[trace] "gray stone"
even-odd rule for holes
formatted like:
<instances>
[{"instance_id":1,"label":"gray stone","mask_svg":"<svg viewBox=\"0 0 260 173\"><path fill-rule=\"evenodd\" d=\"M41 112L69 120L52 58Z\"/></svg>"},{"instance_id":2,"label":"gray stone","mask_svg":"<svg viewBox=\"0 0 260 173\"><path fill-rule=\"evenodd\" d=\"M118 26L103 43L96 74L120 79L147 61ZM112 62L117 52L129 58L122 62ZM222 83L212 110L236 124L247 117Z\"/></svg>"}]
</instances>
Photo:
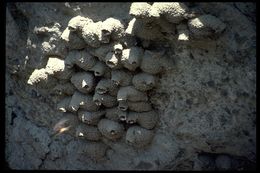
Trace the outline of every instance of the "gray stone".
<instances>
[{"instance_id":1,"label":"gray stone","mask_svg":"<svg viewBox=\"0 0 260 173\"><path fill-rule=\"evenodd\" d=\"M218 156L217 157L215 161L216 165L216 167L220 170L229 170L231 167L231 160L229 156L225 155L220 155Z\"/></svg>"}]
</instances>

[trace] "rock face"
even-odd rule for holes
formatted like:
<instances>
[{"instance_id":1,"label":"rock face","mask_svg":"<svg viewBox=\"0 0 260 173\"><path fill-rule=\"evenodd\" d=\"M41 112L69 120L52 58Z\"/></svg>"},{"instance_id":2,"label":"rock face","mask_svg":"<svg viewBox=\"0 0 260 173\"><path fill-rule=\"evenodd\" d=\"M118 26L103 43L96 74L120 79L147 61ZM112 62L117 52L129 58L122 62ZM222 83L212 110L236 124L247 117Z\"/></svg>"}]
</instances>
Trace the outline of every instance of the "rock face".
<instances>
[{"instance_id":1,"label":"rock face","mask_svg":"<svg viewBox=\"0 0 260 173\"><path fill-rule=\"evenodd\" d=\"M11 169L108 170L255 170L256 160L256 45L255 4L251 3L174 3L48 3L44 4L32 3L6 3L6 31L5 116L5 157L7 166Z\"/></svg>"}]
</instances>

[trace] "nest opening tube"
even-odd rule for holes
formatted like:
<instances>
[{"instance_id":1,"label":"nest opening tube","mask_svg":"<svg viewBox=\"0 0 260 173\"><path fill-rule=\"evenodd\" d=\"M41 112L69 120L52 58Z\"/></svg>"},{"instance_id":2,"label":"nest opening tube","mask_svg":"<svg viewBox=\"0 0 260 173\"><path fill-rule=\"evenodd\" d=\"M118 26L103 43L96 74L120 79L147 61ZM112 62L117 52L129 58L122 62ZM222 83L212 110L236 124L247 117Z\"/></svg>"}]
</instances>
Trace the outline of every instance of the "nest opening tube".
<instances>
[{"instance_id":1,"label":"nest opening tube","mask_svg":"<svg viewBox=\"0 0 260 173\"><path fill-rule=\"evenodd\" d=\"M152 87L155 85L153 82L149 82L148 84L147 82L147 86Z\"/></svg>"},{"instance_id":2,"label":"nest opening tube","mask_svg":"<svg viewBox=\"0 0 260 173\"><path fill-rule=\"evenodd\" d=\"M132 120L127 120L128 125L129 124L133 124L137 122L133 120Z\"/></svg>"},{"instance_id":3,"label":"nest opening tube","mask_svg":"<svg viewBox=\"0 0 260 173\"><path fill-rule=\"evenodd\" d=\"M66 109L64 108L59 108L58 110L62 112L66 112Z\"/></svg>"},{"instance_id":4,"label":"nest opening tube","mask_svg":"<svg viewBox=\"0 0 260 173\"><path fill-rule=\"evenodd\" d=\"M108 91L106 89L102 88L98 88L97 91L97 93L102 94L104 94Z\"/></svg>"},{"instance_id":5,"label":"nest opening tube","mask_svg":"<svg viewBox=\"0 0 260 173\"><path fill-rule=\"evenodd\" d=\"M122 115L120 115L119 118L121 121L126 121L126 116Z\"/></svg>"},{"instance_id":6,"label":"nest opening tube","mask_svg":"<svg viewBox=\"0 0 260 173\"><path fill-rule=\"evenodd\" d=\"M81 132L79 132L77 136L79 137L83 137L85 135Z\"/></svg>"},{"instance_id":7,"label":"nest opening tube","mask_svg":"<svg viewBox=\"0 0 260 173\"><path fill-rule=\"evenodd\" d=\"M128 107L126 106L119 106L119 109L123 111L126 111Z\"/></svg>"},{"instance_id":8,"label":"nest opening tube","mask_svg":"<svg viewBox=\"0 0 260 173\"><path fill-rule=\"evenodd\" d=\"M106 59L105 62L107 65L108 66L111 68L113 68L117 66L119 62L119 61L115 54L112 53L114 52L109 52L111 53L108 53L105 59Z\"/></svg>"},{"instance_id":9,"label":"nest opening tube","mask_svg":"<svg viewBox=\"0 0 260 173\"><path fill-rule=\"evenodd\" d=\"M82 121L87 124L90 124L90 121L88 120L83 116L82 117Z\"/></svg>"},{"instance_id":10,"label":"nest opening tube","mask_svg":"<svg viewBox=\"0 0 260 173\"><path fill-rule=\"evenodd\" d=\"M82 88L84 88L88 89L89 87L86 81L84 79L82 82Z\"/></svg>"},{"instance_id":11,"label":"nest opening tube","mask_svg":"<svg viewBox=\"0 0 260 173\"><path fill-rule=\"evenodd\" d=\"M101 73L98 71L96 71L94 72L95 76L101 76Z\"/></svg>"},{"instance_id":12,"label":"nest opening tube","mask_svg":"<svg viewBox=\"0 0 260 173\"><path fill-rule=\"evenodd\" d=\"M123 111L126 111L128 109L128 105L126 100L118 100L119 102L118 108Z\"/></svg>"},{"instance_id":13,"label":"nest opening tube","mask_svg":"<svg viewBox=\"0 0 260 173\"><path fill-rule=\"evenodd\" d=\"M110 67L112 68L116 66L116 63L114 61L110 60L109 60L105 62L107 63L106 64Z\"/></svg>"},{"instance_id":14,"label":"nest opening tube","mask_svg":"<svg viewBox=\"0 0 260 173\"><path fill-rule=\"evenodd\" d=\"M115 130L111 130L110 132L113 136L114 135L116 134Z\"/></svg>"},{"instance_id":15,"label":"nest opening tube","mask_svg":"<svg viewBox=\"0 0 260 173\"><path fill-rule=\"evenodd\" d=\"M110 42L110 38L111 32L107 30L103 29L102 31L101 29L101 42L105 43L109 43Z\"/></svg>"},{"instance_id":16,"label":"nest opening tube","mask_svg":"<svg viewBox=\"0 0 260 173\"><path fill-rule=\"evenodd\" d=\"M94 102L97 106L101 106L102 103L98 100L93 100Z\"/></svg>"},{"instance_id":17,"label":"nest opening tube","mask_svg":"<svg viewBox=\"0 0 260 173\"><path fill-rule=\"evenodd\" d=\"M101 32L102 32L102 36L108 36L112 33L111 32L105 29L102 29Z\"/></svg>"},{"instance_id":18,"label":"nest opening tube","mask_svg":"<svg viewBox=\"0 0 260 173\"><path fill-rule=\"evenodd\" d=\"M76 31L76 27L68 26L68 29L73 32Z\"/></svg>"},{"instance_id":19,"label":"nest opening tube","mask_svg":"<svg viewBox=\"0 0 260 173\"><path fill-rule=\"evenodd\" d=\"M115 55L120 56L122 55L122 50L118 48L114 50Z\"/></svg>"},{"instance_id":20,"label":"nest opening tube","mask_svg":"<svg viewBox=\"0 0 260 173\"><path fill-rule=\"evenodd\" d=\"M118 114L118 117L120 121L126 121L127 117L127 116L126 112L121 112L123 113Z\"/></svg>"},{"instance_id":21,"label":"nest opening tube","mask_svg":"<svg viewBox=\"0 0 260 173\"><path fill-rule=\"evenodd\" d=\"M114 85L118 86L120 82L115 80L116 79L111 79Z\"/></svg>"}]
</instances>

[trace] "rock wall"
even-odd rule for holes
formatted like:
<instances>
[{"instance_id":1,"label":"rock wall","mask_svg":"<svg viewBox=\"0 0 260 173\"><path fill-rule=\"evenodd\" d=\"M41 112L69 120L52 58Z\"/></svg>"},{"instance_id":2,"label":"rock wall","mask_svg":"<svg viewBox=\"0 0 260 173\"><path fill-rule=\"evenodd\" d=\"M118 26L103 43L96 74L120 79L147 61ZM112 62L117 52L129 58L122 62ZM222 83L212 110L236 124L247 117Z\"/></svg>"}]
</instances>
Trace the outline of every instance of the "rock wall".
<instances>
[{"instance_id":1,"label":"rock wall","mask_svg":"<svg viewBox=\"0 0 260 173\"><path fill-rule=\"evenodd\" d=\"M154 5L150 3L136 7L129 3L7 3L6 10L6 76L5 133L5 139L6 143L5 154L6 161L10 169L85 170L219 170L250 170L255 169L256 161L256 31L255 3L188 3L165 10L161 4ZM156 87L148 94L153 107L158 113L160 117L156 125L154 138L149 146L140 149L128 145L122 140L116 142L103 138L102 141L107 147L104 158L98 161L93 160L85 150L86 147L93 147L93 152L97 146L80 139L68 133L53 134L53 128L64 117L64 113L56 111L56 105L60 98L52 94L52 86L44 87L34 87L28 84L28 80L35 69L45 68L51 51L56 55L63 56L58 50L61 45L59 41L71 18L80 15L91 19L95 22L104 21L110 17L117 18L125 25L126 31L135 37L137 46L145 50L165 50L167 57L175 63L166 71L159 75ZM135 32L131 32L131 23L138 23L133 28ZM206 15L214 16L209 19L200 17ZM148 20L156 18L157 24ZM157 10L146 10L152 6ZM213 22L215 18L222 23ZM144 25L141 20L149 21ZM173 10L170 14L167 10Z\"/></svg>"}]
</instances>

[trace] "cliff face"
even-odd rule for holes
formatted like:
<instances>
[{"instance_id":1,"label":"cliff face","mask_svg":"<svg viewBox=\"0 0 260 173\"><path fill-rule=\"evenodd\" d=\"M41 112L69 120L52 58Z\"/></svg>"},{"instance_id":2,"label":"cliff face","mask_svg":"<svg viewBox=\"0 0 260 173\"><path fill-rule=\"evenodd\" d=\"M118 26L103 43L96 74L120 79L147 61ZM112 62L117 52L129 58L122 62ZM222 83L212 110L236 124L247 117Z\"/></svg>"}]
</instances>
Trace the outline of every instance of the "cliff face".
<instances>
[{"instance_id":1,"label":"cliff face","mask_svg":"<svg viewBox=\"0 0 260 173\"><path fill-rule=\"evenodd\" d=\"M256 153L256 20L254 3L184 3L185 7L180 6L165 10L162 4L144 4L146 8L154 7L151 11L136 7L129 3L8 3L6 7L6 56L5 93L6 97L5 112L5 155L6 161L10 169L35 169L104 170L135 170L139 169L162 170L223 170L227 169L244 170L255 169ZM103 137L102 141L106 146L105 156L98 161L92 159L85 151L86 147L97 149L97 145L81 140L69 133L53 134L53 128L64 117L64 113L57 111L56 106L61 97L52 94L53 88L58 84L63 85L66 81L55 78L45 87L31 86L27 82L34 70L45 68L50 55L66 58L68 53L75 49L79 49L82 40L77 40L68 48L58 41L66 29L70 20L79 15L90 19L97 23L112 17L122 22L129 37L125 39L126 45L122 52L133 45L142 48L144 52L163 50L168 59L159 61L165 72L156 74L157 79L155 88L147 93L153 109L158 113L159 118L154 129L154 136L150 145L144 148L136 148L127 144L124 140L114 141ZM137 68L138 73L142 71L154 73L155 68L146 67L151 58ZM90 47L86 49L102 62L102 50ZM179 9L170 13L166 10ZM67 86L65 92L70 92ZM69 51L59 51L60 49ZM156 18L155 23L152 19ZM135 41L131 42L134 37Z\"/></svg>"}]
</instances>

